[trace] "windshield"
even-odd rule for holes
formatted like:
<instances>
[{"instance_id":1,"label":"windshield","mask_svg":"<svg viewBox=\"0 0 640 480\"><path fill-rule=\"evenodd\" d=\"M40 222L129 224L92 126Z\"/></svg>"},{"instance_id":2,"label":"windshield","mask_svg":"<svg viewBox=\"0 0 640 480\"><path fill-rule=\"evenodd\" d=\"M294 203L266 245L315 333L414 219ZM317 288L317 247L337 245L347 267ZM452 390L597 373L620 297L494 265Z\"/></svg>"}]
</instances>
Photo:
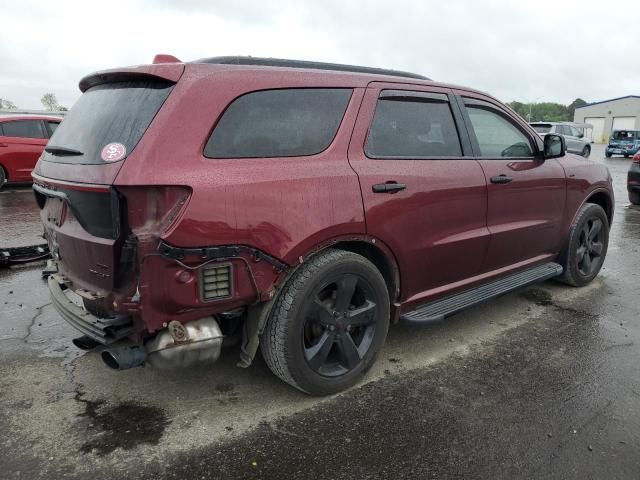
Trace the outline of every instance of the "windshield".
<instances>
[{"instance_id":1,"label":"windshield","mask_svg":"<svg viewBox=\"0 0 640 480\"><path fill-rule=\"evenodd\" d=\"M51 162L83 164L101 164L125 158L135 147L164 102L172 90L173 84L159 81L143 81L139 80L98 85L87 90L76 103L52 136L44 154L44 160ZM118 154L110 157L104 154L108 147Z\"/></svg>"},{"instance_id":2,"label":"windshield","mask_svg":"<svg viewBox=\"0 0 640 480\"><path fill-rule=\"evenodd\" d=\"M549 133L551 130L552 126L549 124L536 124L532 125L536 132L541 133Z\"/></svg>"},{"instance_id":3,"label":"windshield","mask_svg":"<svg viewBox=\"0 0 640 480\"><path fill-rule=\"evenodd\" d=\"M612 138L615 140L624 141L632 141L640 138L640 131L634 130L621 130L619 131L614 131Z\"/></svg>"}]
</instances>

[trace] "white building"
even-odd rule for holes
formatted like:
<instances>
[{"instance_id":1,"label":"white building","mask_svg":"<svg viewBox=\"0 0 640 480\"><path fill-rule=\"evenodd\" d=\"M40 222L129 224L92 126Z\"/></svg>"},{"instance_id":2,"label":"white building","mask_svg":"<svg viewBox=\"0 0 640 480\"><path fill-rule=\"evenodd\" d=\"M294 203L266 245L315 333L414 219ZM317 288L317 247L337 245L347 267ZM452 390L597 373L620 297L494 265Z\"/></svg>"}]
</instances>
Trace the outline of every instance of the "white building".
<instances>
[{"instance_id":1,"label":"white building","mask_svg":"<svg viewBox=\"0 0 640 480\"><path fill-rule=\"evenodd\" d=\"M592 140L597 143L607 143L612 130L631 129L640 130L640 96L629 95L627 96L592 103L575 109L574 118L574 122L579 123L585 123L593 126Z\"/></svg>"}]
</instances>

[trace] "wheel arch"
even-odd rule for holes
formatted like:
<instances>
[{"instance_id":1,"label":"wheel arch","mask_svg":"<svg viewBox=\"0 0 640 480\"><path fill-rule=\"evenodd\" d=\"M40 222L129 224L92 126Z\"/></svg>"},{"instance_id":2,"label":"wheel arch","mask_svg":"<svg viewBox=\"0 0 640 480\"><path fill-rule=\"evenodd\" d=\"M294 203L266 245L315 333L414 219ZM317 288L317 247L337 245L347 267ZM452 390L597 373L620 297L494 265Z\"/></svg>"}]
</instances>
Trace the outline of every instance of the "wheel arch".
<instances>
[{"instance_id":1,"label":"wheel arch","mask_svg":"<svg viewBox=\"0 0 640 480\"><path fill-rule=\"evenodd\" d=\"M610 195L607 191L603 189L599 189L591 193L586 199L583 203L580 208L586 203L591 203L596 204L602 207L605 212L610 227L613 219L613 200ZM575 216L573 220L575 221Z\"/></svg>"}]
</instances>

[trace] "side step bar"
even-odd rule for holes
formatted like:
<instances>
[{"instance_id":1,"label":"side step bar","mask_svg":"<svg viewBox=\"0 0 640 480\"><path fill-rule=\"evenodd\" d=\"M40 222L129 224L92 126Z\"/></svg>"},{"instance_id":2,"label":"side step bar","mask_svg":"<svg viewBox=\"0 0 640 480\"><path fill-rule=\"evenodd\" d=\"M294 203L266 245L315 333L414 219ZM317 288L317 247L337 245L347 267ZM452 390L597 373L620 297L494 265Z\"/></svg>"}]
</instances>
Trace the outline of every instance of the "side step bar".
<instances>
[{"instance_id":1,"label":"side step bar","mask_svg":"<svg viewBox=\"0 0 640 480\"><path fill-rule=\"evenodd\" d=\"M429 322L442 320L449 316L493 298L510 292L517 289L561 275L563 271L562 266L553 262L516 273L459 293L422 305L415 310L402 315L401 320L409 322Z\"/></svg>"}]
</instances>

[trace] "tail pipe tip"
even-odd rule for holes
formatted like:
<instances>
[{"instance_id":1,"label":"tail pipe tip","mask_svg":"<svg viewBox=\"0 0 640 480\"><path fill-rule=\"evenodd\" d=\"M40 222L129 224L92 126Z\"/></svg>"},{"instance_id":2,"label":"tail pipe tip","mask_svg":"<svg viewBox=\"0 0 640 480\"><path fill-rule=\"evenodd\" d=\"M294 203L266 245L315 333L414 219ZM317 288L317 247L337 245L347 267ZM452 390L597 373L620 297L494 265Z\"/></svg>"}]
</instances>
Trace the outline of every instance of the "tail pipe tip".
<instances>
[{"instance_id":1,"label":"tail pipe tip","mask_svg":"<svg viewBox=\"0 0 640 480\"><path fill-rule=\"evenodd\" d=\"M102 359L107 366L115 370L123 370L141 366L145 363L146 355L144 348L137 346L129 346L106 350L101 353Z\"/></svg>"}]
</instances>

